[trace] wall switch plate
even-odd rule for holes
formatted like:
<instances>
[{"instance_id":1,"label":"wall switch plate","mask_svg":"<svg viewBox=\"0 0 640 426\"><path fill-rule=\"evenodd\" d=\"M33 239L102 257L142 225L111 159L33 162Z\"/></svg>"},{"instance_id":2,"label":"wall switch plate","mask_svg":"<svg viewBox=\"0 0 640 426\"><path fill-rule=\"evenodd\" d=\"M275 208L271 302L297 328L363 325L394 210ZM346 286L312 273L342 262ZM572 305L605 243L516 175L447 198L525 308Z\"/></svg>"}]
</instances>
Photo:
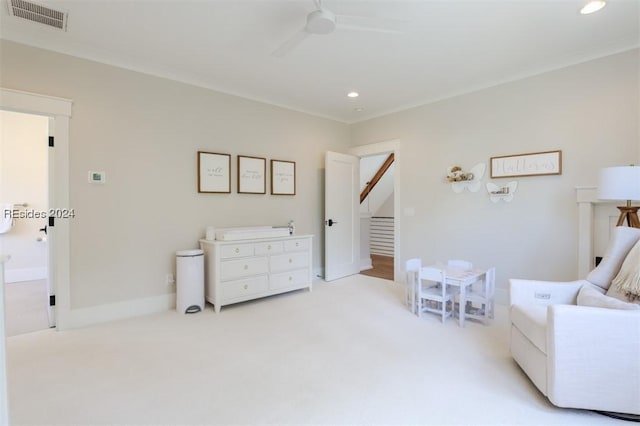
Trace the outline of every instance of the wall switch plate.
<instances>
[{"instance_id":1,"label":"wall switch plate","mask_svg":"<svg viewBox=\"0 0 640 426\"><path fill-rule=\"evenodd\" d=\"M106 175L104 171L89 171L88 173L88 177L89 183L101 184L105 183L106 179Z\"/></svg>"},{"instance_id":2,"label":"wall switch plate","mask_svg":"<svg viewBox=\"0 0 640 426\"><path fill-rule=\"evenodd\" d=\"M171 285L171 284L175 283L174 277L172 273L168 273L166 276L166 283L167 285Z\"/></svg>"}]
</instances>

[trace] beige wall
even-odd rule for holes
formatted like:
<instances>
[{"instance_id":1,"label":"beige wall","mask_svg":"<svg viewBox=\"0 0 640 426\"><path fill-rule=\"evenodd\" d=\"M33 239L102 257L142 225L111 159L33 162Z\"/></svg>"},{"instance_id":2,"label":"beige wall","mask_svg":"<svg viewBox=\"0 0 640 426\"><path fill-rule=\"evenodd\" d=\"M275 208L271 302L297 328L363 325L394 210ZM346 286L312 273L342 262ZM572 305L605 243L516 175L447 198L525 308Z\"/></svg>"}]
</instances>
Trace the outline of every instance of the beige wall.
<instances>
[{"instance_id":1,"label":"beige wall","mask_svg":"<svg viewBox=\"0 0 640 426\"><path fill-rule=\"evenodd\" d=\"M217 227L283 224L294 218L297 232L315 234L313 268L321 268L324 154L326 150L345 151L349 145L349 127L344 124L172 81L8 42L0 43L2 69L0 86L20 90L72 99L70 162L70 205L77 213L71 225L71 307L78 308L165 294L173 290L165 284L165 275L174 270L174 251L195 247L209 224ZM235 163L237 154L296 161L296 197L236 194ZM196 154L198 150L232 154L232 194L197 194ZM90 185L87 181L88 170L106 171L106 185Z\"/></svg>"},{"instance_id":2,"label":"beige wall","mask_svg":"<svg viewBox=\"0 0 640 426\"><path fill-rule=\"evenodd\" d=\"M5 111L0 111L0 203L28 203L27 209L39 212L47 210L48 130L48 119L45 117ZM0 235L0 253L11 253L11 260L5 264L6 281L11 282L15 280L40 279L45 278L47 262L46 242L38 242L37 238L46 236L38 230L47 224L46 214L44 218L18 218L14 220L14 227L8 232ZM22 206L17 209L26 210Z\"/></svg>"},{"instance_id":3,"label":"beige wall","mask_svg":"<svg viewBox=\"0 0 640 426\"><path fill-rule=\"evenodd\" d=\"M285 223L294 218L299 233L315 233L313 268L322 267L323 157L325 150L346 151L348 147L394 139L401 141L401 164L395 174L400 183L401 252L403 260L418 255L428 262L452 257L472 259L478 266L498 266L498 285L504 288L508 277L576 279L577 212L574 187L578 185L595 185L599 168L640 159L638 50L628 52L349 126L332 121L188 85L12 43L0 41L0 86L72 99L70 163L70 206L78 213L71 225L71 285L72 309L165 294L173 290L165 285L165 273L174 271L174 250L195 247L207 224L218 227ZM297 193L295 197L237 194L234 175L232 195L196 193L196 152L202 150L235 154L239 154L297 161ZM490 157L553 149L563 149L563 175L521 178L513 203L491 203L486 192L454 194L444 180L447 166L457 164L467 168ZM87 184L88 170L106 171L107 183L102 186ZM404 211L414 210L416 215L404 216Z\"/></svg>"},{"instance_id":4,"label":"beige wall","mask_svg":"<svg viewBox=\"0 0 640 426\"><path fill-rule=\"evenodd\" d=\"M634 50L382 117L352 125L352 144L357 145L399 138L401 145L401 163L395 171L401 187L401 210L396 213L401 221L401 261L417 256L428 262L453 258L469 259L479 266L497 266L498 285L504 289L509 277L522 277L560 280L577 279L577 212L575 186L596 185L599 168L607 166L628 164L638 157L639 69L638 64L639 50ZM484 187L479 193L454 194L444 178L449 165L459 165L467 169L480 162L488 163L489 157L559 149L563 152L563 175L515 178L520 183L512 203L491 203ZM415 209L415 216L404 216L405 209ZM498 184L512 179L493 179Z\"/></svg>"}]
</instances>

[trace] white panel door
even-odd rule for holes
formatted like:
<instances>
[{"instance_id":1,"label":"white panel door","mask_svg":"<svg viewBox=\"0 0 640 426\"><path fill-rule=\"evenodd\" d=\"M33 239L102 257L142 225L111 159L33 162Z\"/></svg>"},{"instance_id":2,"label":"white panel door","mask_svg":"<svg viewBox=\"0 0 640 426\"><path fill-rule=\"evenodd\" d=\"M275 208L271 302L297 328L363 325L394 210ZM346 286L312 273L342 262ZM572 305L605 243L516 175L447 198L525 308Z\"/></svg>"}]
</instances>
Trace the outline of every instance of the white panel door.
<instances>
[{"instance_id":1,"label":"white panel door","mask_svg":"<svg viewBox=\"0 0 640 426\"><path fill-rule=\"evenodd\" d=\"M360 233L359 192L359 158L355 156L326 151L325 163L325 280L330 281L360 272Z\"/></svg>"}]
</instances>

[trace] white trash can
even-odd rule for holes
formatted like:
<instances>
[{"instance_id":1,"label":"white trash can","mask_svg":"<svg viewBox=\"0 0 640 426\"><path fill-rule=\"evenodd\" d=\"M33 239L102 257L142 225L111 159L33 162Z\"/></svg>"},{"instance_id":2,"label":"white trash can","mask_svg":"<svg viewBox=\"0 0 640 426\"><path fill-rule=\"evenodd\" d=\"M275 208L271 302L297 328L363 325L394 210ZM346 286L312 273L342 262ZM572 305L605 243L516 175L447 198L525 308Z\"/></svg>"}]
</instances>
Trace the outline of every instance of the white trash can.
<instances>
[{"instance_id":1,"label":"white trash can","mask_svg":"<svg viewBox=\"0 0 640 426\"><path fill-rule=\"evenodd\" d=\"M205 303L204 274L204 254L203 250L197 249L191 250L182 250L176 252L176 310L180 313L195 313L204 310Z\"/></svg>"}]
</instances>

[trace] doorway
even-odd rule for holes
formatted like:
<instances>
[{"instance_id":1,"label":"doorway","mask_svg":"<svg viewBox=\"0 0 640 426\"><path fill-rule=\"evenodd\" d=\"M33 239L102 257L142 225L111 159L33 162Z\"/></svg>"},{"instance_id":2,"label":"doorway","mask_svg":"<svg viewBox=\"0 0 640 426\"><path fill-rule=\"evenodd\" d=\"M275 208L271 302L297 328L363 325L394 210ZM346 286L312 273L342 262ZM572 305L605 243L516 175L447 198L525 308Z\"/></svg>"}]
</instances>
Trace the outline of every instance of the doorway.
<instances>
[{"instance_id":1,"label":"doorway","mask_svg":"<svg viewBox=\"0 0 640 426\"><path fill-rule=\"evenodd\" d=\"M48 205L52 208L70 208L69 201L69 135L70 119L72 115L72 100L4 88L0 88L0 110L19 112L47 117L49 121L49 143L56 146L49 149L55 150L55 154L48 155ZM49 304L50 318L55 318L55 325L58 330L68 329L73 326L70 309L70 220L55 220L54 227L50 226L53 220L49 219L49 226L47 230L47 240L48 258L52 260L47 267L48 280L52 294ZM4 345L0 345L0 352L4 352Z\"/></svg>"},{"instance_id":2,"label":"doorway","mask_svg":"<svg viewBox=\"0 0 640 426\"><path fill-rule=\"evenodd\" d=\"M400 253L400 237L399 233L401 218L399 214L400 197L398 177L400 168L400 140L389 141L359 146L351 149L351 154L358 156L361 160L361 189L380 170L385 167L383 163L391 161L381 179L373 189L371 194L362 200L361 207L361 274L392 280L399 276L398 268Z\"/></svg>"},{"instance_id":3,"label":"doorway","mask_svg":"<svg viewBox=\"0 0 640 426\"><path fill-rule=\"evenodd\" d=\"M393 269L395 253L394 236L394 224L395 220L394 201L394 154L385 153L368 156L360 158L360 200L361 246L361 274L391 280L395 279Z\"/></svg>"},{"instance_id":4,"label":"doorway","mask_svg":"<svg viewBox=\"0 0 640 426\"><path fill-rule=\"evenodd\" d=\"M49 187L48 155L49 118L44 116L0 110L0 202L3 212L0 227L0 252L11 255L10 261L5 264L5 316L7 337L42 330L54 325L55 321L49 310L51 288L49 278L49 253L47 236Z\"/></svg>"}]
</instances>

